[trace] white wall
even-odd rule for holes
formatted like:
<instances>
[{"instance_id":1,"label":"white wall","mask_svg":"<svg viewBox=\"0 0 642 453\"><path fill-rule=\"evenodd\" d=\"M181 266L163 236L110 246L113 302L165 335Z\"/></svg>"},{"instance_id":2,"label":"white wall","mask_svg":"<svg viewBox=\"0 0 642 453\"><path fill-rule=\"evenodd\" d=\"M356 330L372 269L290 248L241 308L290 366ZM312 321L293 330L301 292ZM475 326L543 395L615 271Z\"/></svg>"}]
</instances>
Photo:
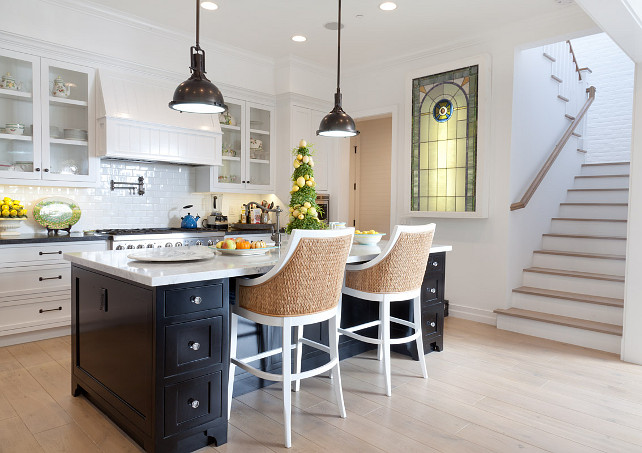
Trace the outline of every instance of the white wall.
<instances>
[{"instance_id":1,"label":"white wall","mask_svg":"<svg viewBox=\"0 0 642 453\"><path fill-rule=\"evenodd\" d=\"M343 83L344 107L345 111L375 110L382 106L395 105L400 112L405 112L406 74L417 70L483 54L490 54L492 63L491 98L488 158L489 200L488 219L441 219L428 218L411 220L405 217L403 187L408 184L409 172L400 162L404 162L410 150L404 148L404 136L410 125L410 119L401 114L398 121L399 134L392 147L397 157L392 164L392 202L397 208L393 221L400 223L436 221L437 225L435 243L453 244L453 251L448 253L446 296L450 301L452 315L490 323L495 323L494 309L505 306L507 298L509 256L509 249L510 193L511 128L513 95L514 48L530 43L558 42L568 36L594 30L594 23L575 6L561 9L558 15L514 24L508 27L471 40L453 49L432 49L412 59L392 62L384 67L376 66L363 68L346 76Z\"/></svg>"},{"instance_id":2,"label":"white wall","mask_svg":"<svg viewBox=\"0 0 642 453\"><path fill-rule=\"evenodd\" d=\"M635 64L605 33L598 34L572 40L573 47L581 67L588 67L593 71L589 76L590 84L596 87L596 98L588 113L588 120L584 138L585 147L588 151L587 162L609 162L628 161L630 157L632 126L632 106Z\"/></svg>"}]
</instances>

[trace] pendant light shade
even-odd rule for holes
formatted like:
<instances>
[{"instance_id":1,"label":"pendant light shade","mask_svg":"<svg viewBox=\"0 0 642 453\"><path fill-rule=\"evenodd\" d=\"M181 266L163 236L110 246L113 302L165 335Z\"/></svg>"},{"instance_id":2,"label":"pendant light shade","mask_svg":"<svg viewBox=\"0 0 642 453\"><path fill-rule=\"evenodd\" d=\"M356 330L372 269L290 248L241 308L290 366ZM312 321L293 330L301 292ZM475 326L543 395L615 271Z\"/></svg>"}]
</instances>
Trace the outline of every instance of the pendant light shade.
<instances>
[{"instance_id":1,"label":"pendant light shade","mask_svg":"<svg viewBox=\"0 0 642 453\"><path fill-rule=\"evenodd\" d=\"M200 48L199 41L199 28L200 18L199 1L196 0L196 45L190 48L191 58L191 64L190 66L191 74L190 78L180 84L176 89L174 93L173 100L169 103L169 107L182 112L211 114L223 112L227 110L223 97L220 91L205 75L205 52Z\"/></svg>"},{"instance_id":2,"label":"pendant light shade","mask_svg":"<svg viewBox=\"0 0 642 453\"><path fill-rule=\"evenodd\" d=\"M337 64L337 91L335 94L335 105L331 112L326 115L321 121L317 135L332 137L349 137L358 135L360 133L356 129L355 122L342 108L342 95L340 91L340 58L341 36L341 0L337 0L339 9L338 16L338 41Z\"/></svg>"}]
</instances>

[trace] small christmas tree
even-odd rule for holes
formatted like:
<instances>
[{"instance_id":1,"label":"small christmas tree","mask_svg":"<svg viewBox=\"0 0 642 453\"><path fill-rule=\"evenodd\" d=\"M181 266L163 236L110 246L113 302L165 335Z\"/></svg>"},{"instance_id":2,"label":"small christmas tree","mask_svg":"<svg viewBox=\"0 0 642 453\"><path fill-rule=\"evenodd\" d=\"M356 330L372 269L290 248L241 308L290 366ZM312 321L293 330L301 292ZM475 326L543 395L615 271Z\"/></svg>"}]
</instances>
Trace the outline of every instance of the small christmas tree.
<instances>
[{"instance_id":1,"label":"small christmas tree","mask_svg":"<svg viewBox=\"0 0 642 453\"><path fill-rule=\"evenodd\" d=\"M327 229L326 224L319 219L320 209L316 202L316 184L313 171L314 161L312 156L313 152L308 145L305 140L301 140L298 148L294 148L292 152L295 159L293 163L294 169L292 176L293 186L291 190L291 200L289 206L290 215L288 224L285 231L289 233L294 229Z\"/></svg>"}]
</instances>

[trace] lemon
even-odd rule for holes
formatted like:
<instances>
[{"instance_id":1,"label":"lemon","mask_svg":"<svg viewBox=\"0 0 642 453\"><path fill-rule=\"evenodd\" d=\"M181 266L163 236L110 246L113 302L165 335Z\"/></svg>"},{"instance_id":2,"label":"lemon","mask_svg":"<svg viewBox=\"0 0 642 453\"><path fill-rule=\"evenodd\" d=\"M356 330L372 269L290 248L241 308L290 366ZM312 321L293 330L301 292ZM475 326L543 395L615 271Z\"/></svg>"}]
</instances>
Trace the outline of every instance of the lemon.
<instances>
[{"instance_id":1,"label":"lemon","mask_svg":"<svg viewBox=\"0 0 642 453\"><path fill-rule=\"evenodd\" d=\"M300 214L298 217L298 219L303 220L305 218L304 214Z\"/></svg>"},{"instance_id":2,"label":"lemon","mask_svg":"<svg viewBox=\"0 0 642 453\"><path fill-rule=\"evenodd\" d=\"M353 233L356 234L361 234L363 233L359 230L357 230Z\"/></svg>"},{"instance_id":3,"label":"lemon","mask_svg":"<svg viewBox=\"0 0 642 453\"><path fill-rule=\"evenodd\" d=\"M311 206L312 205L308 202L304 202L303 206L306 208L310 208Z\"/></svg>"},{"instance_id":4,"label":"lemon","mask_svg":"<svg viewBox=\"0 0 642 453\"><path fill-rule=\"evenodd\" d=\"M297 160L300 161L304 158L303 157L302 154L298 154L296 157Z\"/></svg>"},{"instance_id":5,"label":"lemon","mask_svg":"<svg viewBox=\"0 0 642 453\"><path fill-rule=\"evenodd\" d=\"M12 204L16 205L20 205L22 203L18 200L15 200L15 198L12 202Z\"/></svg>"},{"instance_id":6,"label":"lemon","mask_svg":"<svg viewBox=\"0 0 642 453\"><path fill-rule=\"evenodd\" d=\"M9 205L5 204L3 204L0 209L2 211L7 210L9 209Z\"/></svg>"},{"instance_id":7,"label":"lemon","mask_svg":"<svg viewBox=\"0 0 642 453\"><path fill-rule=\"evenodd\" d=\"M306 183L305 179L301 176L297 178L296 183L299 187L303 187Z\"/></svg>"},{"instance_id":8,"label":"lemon","mask_svg":"<svg viewBox=\"0 0 642 453\"><path fill-rule=\"evenodd\" d=\"M298 185L294 185L292 188L292 192L297 192L299 190L299 186Z\"/></svg>"},{"instance_id":9,"label":"lemon","mask_svg":"<svg viewBox=\"0 0 642 453\"><path fill-rule=\"evenodd\" d=\"M10 211L8 210L2 210L1 213L2 217L9 217L10 215Z\"/></svg>"},{"instance_id":10,"label":"lemon","mask_svg":"<svg viewBox=\"0 0 642 453\"><path fill-rule=\"evenodd\" d=\"M17 215L17 211L14 209L13 208L10 212L10 216L12 217L16 217Z\"/></svg>"}]
</instances>

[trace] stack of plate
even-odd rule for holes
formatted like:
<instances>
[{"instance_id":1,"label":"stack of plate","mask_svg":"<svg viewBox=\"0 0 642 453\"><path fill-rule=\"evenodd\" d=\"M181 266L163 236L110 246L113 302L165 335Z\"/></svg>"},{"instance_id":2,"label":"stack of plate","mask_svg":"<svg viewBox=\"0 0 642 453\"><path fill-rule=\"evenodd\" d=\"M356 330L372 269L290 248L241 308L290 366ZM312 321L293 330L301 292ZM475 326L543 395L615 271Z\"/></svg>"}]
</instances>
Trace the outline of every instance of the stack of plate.
<instances>
[{"instance_id":1,"label":"stack of plate","mask_svg":"<svg viewBox=\"0 0 642 453\"><path fill-rule=\"evenodd\" d=\"M76 129L64 129L64 137L65 139L86 141L88 137L88 135L86 130Z\"/></svg>"}]
</instances>

